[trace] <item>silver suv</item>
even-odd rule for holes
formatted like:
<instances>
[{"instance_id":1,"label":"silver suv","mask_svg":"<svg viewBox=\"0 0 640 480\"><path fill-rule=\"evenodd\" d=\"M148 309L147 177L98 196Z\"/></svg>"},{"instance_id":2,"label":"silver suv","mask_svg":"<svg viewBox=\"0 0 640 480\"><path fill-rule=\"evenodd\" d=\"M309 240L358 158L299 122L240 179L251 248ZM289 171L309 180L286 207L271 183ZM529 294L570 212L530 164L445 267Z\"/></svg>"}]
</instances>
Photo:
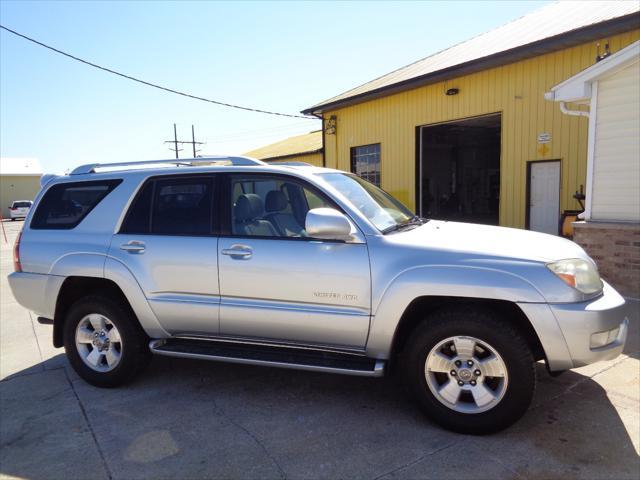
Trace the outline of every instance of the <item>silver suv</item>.
<instances>
[{"instance_id":1,"label":"silver suv","mask_svg":"<svg viewBox=\"0 0 640 480\"><path fill-rule=\"evenodd\" d=\"M577 244L561 238L522 230L423 219L416 216L387 193L353 175L339 171L300 165L269 165L243 156L202 159L81 166L66 176L46 178L14 249L15 271L8 278L17 302L38 315L41 322L53 324L53 344L65 348L70 363L80 376L93 385L112 388L130 380L146 366L153 354L376 377L395 370L430 417L450 430L472 433L494 432L515 422L528 408L535 388L535 362L543 360L551 374L620 355L627 337L624 298L600 278L595 264Z\"/></svg>"}]
</instances>

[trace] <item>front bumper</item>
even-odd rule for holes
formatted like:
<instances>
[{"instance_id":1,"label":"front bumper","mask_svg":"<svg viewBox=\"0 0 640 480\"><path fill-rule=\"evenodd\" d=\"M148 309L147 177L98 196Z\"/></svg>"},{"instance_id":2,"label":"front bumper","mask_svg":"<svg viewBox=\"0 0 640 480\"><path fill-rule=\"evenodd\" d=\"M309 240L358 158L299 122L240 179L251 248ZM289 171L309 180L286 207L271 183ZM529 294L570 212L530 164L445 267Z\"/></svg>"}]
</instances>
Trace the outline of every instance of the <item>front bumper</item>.
<instances>
[{"instance_id":1,"label":"front bumper","mask_svg":"<svg viewBox=\"0 0 640 480\"><path fill-rule=\"evenodd\" d=\"M549 306L559 326L567 346L573 368L584 366L595 362L614 359L622 353L627 338L629 321L627 317L625 301L614 288L605 282L603 295L591 301L567 304L550 304Z\"/></svg>"}]
</instances>

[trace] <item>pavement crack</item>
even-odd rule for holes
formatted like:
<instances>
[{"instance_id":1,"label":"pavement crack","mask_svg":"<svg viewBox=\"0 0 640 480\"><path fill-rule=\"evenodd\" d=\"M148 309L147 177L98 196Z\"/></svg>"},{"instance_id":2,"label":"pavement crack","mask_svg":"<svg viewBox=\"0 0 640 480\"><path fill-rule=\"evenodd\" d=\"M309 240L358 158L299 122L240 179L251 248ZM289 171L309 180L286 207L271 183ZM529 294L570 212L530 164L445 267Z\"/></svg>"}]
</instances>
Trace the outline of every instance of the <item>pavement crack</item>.
<instances>
[{"instance_id":1,"label":"pavement crack","mask_svg":"<svg viewBox=\"0 0 640 480\"><path fill-rule=\"evenodd\" d=\"M374 478L373 480L378 480L382 478L400 471L410 467L418 463L431 456L447 449L460 443L460 440L450 442L450 443L434 450L429 451L419 457L391 470L384 473Z\"/></svg>"},{"instance_id":2,"label":"pavement crack","mask_svg":"<svg viewBox=\"0 0 640 480\"><path fill-rule=\"evenodd\" d=\"M229 416L218 404L216 400L212 396L211 401L213 405L215 413L219 416L225 419L235 427L242 431L253 440L270 460L277 469L282 480L286 480L286 475L282 467L277 460L271 453L260 439L252 432ZM202 376L199 380L203 381Z\"/></svg>"},{"instance_id":3,"label":"pavement crack","mask_svg":"<svg viewBox=\"0 0 640 480\"><path fill-rule=\"evenodd\" d=\"M30 311L28 313L30 320L31 327L34 337L38 351L41 363L44 364L44 359L41 348L37 333L36 332L34 324L33 316ZM43 369L44 369L44 365L43 364Z\"/></svg>"},{"instance_id":4,"label":"pavement crack","mask_svg":"<svg viewBox=\"0 0 640 480\"><path fill-rule=\"evenodd\" d=\"M64 370L65 376L68 382L75 397L82 414L82 415L91 434L104 468L107 474L108 479L111 480L113 479L113 475L107 463L106 458L102 449L99 443L96 435L92 426L90 422L84 406L69 376L66 367Z\"/></svg>"}]
</instances>

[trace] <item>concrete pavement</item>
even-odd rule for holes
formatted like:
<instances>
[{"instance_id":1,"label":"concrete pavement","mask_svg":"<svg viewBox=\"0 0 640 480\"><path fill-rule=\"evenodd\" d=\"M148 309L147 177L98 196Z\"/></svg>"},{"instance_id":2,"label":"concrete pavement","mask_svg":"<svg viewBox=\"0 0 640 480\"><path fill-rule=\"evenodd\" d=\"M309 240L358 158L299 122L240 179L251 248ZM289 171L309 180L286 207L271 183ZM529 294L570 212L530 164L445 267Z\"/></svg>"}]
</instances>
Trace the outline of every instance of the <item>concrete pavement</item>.
<instances>
[{"instance_id":1,"label":"concrete pavement","mask_svg":"<svg viewBox=\"0 0 640 480\"><path fill-rule=\"evenodd\" d=\"M631 338L623 356L613 361L596 364L551 379L540 364L538 388L532 408L519 423L504 432L487 437L470 437L446 432L433 424L404 396L393 379L372 379L156 357L147 372L133 384L113 391L91 387L77 377L67 363L62 350L52 348L50 326L42 326L13 300L5 275L12 270L11 249L0 236L0 478L58 479L211 478L367 479L424 478L522 479L526 478L601 479L640 479L640 351L638 302L628 305L632 318ZM5 222L11 242L23 222Z\"/></svg>"}]
</instances>

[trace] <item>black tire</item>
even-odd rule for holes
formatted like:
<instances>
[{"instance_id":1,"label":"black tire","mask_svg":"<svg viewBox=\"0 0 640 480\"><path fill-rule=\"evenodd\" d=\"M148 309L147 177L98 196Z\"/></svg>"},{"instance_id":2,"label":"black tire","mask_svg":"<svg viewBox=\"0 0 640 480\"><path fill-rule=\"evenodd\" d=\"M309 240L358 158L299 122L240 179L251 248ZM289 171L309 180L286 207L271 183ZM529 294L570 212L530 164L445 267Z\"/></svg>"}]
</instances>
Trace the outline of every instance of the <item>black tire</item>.
<instances>
[{"instance_id":1,"label":"black tire","mask_svg":"<svg viewBox=\"0 0 640 480\"><path fill-rule=\"evenodd\" d=\"M522 417L529 407L534 393L536 380L535 363L530 347L519 330L492 311L470 306L466 307L446 307L431 314L420 323L412 333L399 359L402 376L406 387L417 400L425 412L433 421L450 430L468 434L484 434L496 432L506 428ZM444 340L456 336L469 336L485 342L498 352L504 362L509 379L502 399L489 410L478 413L464 413L454 410L440 401L429 388L425 373L425 363L429 354L434 347Z\"/></svg>"},{"instance_id":2,"label":"black tire","mask_svg":"<svg viewBox=\"0 0 640 480\"><path fill-rule=\"evenodd\" d=\"M151 353L148 346L148 339L131 310L108 297L96 295L92 295L83 298L74 303L69 309L64 321L63 330L64 345L67 357L72 366L79 376L92 385L105 388L111 388L119 386L131 381L148 366L151 358ZM87 315L94 313L100 314L108 318L119 331L122 344L122 350L121 357L116 367L107 372L99 372L89 367L81 358L77 348L75 339L76 329L80 321Z\"/></svg>"}]
</instances>

